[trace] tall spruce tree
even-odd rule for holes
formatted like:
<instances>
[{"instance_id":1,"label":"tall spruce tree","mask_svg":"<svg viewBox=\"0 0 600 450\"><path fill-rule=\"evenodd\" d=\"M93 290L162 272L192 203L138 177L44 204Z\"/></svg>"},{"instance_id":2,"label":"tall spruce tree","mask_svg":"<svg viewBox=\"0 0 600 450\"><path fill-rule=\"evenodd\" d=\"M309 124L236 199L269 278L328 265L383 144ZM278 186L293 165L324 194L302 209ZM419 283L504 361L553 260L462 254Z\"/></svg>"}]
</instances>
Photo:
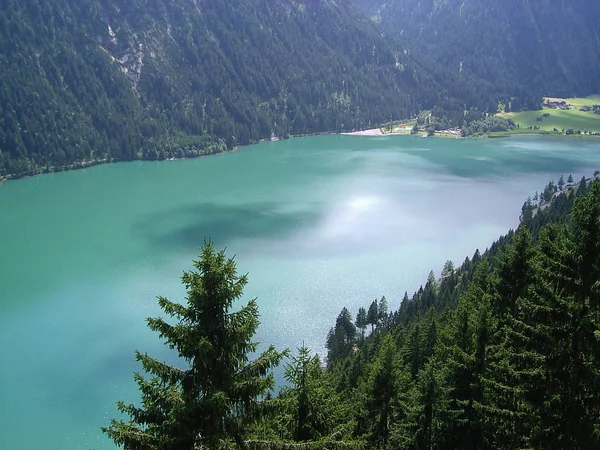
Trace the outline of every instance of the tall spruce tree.
<instances>
[{"instance_id":1,"label":"tall spruce tree","mask_svg":"<svg viewBox=\"0 0 600 450\"><path fill-rule=\"evenodd\" d=\"M490 296L474 283L469 290L464 294L447 327L447 339L444 339L445 349L443 353L446 357L445 368L447 383L450 390L449 412L450 416L444 431L444 443L447 448L476 449L485 447L482 424L484 417L484 411L478 407L482 401L483 394L482 377L485 371L487 350L491 317Z\"/></svg>"},{"instance_id":2,"label":"tall spruce tree","mask_svg":"<svg viewBox=\"0 0 600 450\"><path fill-rule=\"evenodd\" d=\"M253 300L235 312L231 311L234 302L241 298L248 276L238 275L235 260L227 258L224 251L216 252L210 243L205 243L201 250L200 259L193 262L195 270L184 273L182 279L187 291L187 305L172 302L162 296L158 298L159 305L168 316L177 319L173 325L161 318L148 318L148 326L162 337L171 349L176 350L182 362L178 368L136 351L136 358L151 378L135 373L135 379L141 392L143 404L139 407L118 402L119 410L129 416L129 421L112 419L109 427L101 428L115 443L131 450L154 449L204 449L243 447L247 427L255 420L260 407L261 399L275 385L271 369L279 363L283 355L271 346L251 362L250 357L257 349L257 343L251 341L259 324L257 303Z\"/></svg>"},{"instance_id":3,"label":"tall spruce tree","mask_svg":"<svg viewBox=\"0 0 600 450\"><path fill-rule=\"evenodd\" d=\"M500 256L497 266L497 279L490 279L483 291L493 298L495 319L486 334L489 345L485 349L485 357L481 381L483 397L474 404L483 422L485 438L489 445L499 448L522 448L528 445L528 437L537 420L527 396L528 388L539 384L539 371L526 368L535 366L535 358L525 350L529 336L523 332L521 303L528 294L536 275L535 252L530 233L523 225L515 234L505 250Z\"/></svg>"},{"instance_id":4,"label":"tall spruce tree","mask_svg":"<svg viewBox=\"0 0 600 450\"><path fill-rule=\"evenodd\" d=\"M538 428L532 431L532 442L537 447L556 446L560 448L579 449L600 447L600 442L597 432L600 414L600 342L600 216L600 183L594 182L589 187L587 194L576 199L572 215L572 232L563 226L551 226L544 231L540 240L540 267L539 280L531 296L523 302L523 320L534 339L529 339L527 350L536 355L543 363L543 389L533 390L532 400L541 420Z\"/></svg>"},{"instance_id":5,"label":"tall spruce tree","mask_svg":"<svg viewBox=\"0 0 600 450\"><path fill-rule=\"evenodd\" d=\"M366 382L365 411L368 415L369 429L369 440L371 444L380 448L387 448L393 423L406 421L407 411L407 393L410 379L408 371L400 370L396 346L390 334L386 334L383 338L370 370L369 376Z\"/></svg>"},{"instance_id":6,"label":"tall spruce tree","mask_svg":"<svg viewBox=\"0 0 600 450\"><path fill-rule=\"evenodd\" d=\"M336 319L336 326L329 331L326 343L326 348L328 349L327 362L329 366L336 361L349 355L356 339L356 326L353 324L351 315L347 308L344 307Z\"/></svg>"},{"instance_id":7,"label":"tall spruce tree","mask_svg":"<svg viewBox=\"0 0 600 450\"><path fill-rule=\"evenodd\" d=\"M364 340L365 330L368 324L367 319L367 313L365 308L364 307L360 307L357 314L355 324L356 328L358 328L361 332L361 339Z\"/></svg>"},{"instance_id":8,"label":"tall spruce tree","mask_svg":"<svg viewBox=\"0 0 600 450\"><path fill-rule=\"evenodd\" d=\"M383 330L387 330L389 318L388 305L386 298L383 296L380 301L378 305L378 321L379 325Z\"/></svg>"},{"instance_id":9,"label":"tall spruce tree","mask_svg":"<svg viewBox=\"0 0 600 450\"><path fill-rule=\"evenodd\" d=\"M497 312L502 316L510 315L514 317L517 313L516 305L518 298L524 295L532 280L533 274L533 260L534 252L531 235L525 226L521 226L513 236L513 240L498 263L498 277L499 281L497 286L498 296L496 303Z\"/></svg>"},{"instance_id":10,"label":"tall spruce tree","mask_svg":"<svg viewBox=\"0 0 600 450\"><path fill-rule=\"evenodd\" d=\"M378 303L376 299L370 304L370 305L368 309L367 316L367 324L370 324L372 328L371 331L373 333L375 327L378 323L379 319L378 307Z\"/></svg>"},{"instance_id":11,"label":"tall spruce tree","mask_svg":"<svg viewBox=\"0 0 600 450\"><path fill-rule=\"evenodd\" d=\"M406 448L425 449L431 449L440 448L444 438L443 434L444 426L448 419L448 389L443 377L439 361L433 356L419 373L415 388L409 415L409 426L412 430L412 444Z\"/></svg>"},{"instance_id":12,"label":"tall spruce tree","mask_svg":"<svg viewBox=\"0 0 600 450\"><path fill-rule=\"evenodd\" d=\"M310 355L308 347L300 347L298 351L298 356L292 356L291 363L285 365L285 378L292 385L282 388L281 397L291 405L292 427L293 441L308 441L321 439L332 432L336 422L335 393L325 382L323 371L319 357Z\"/></svg>"}]
</instances>

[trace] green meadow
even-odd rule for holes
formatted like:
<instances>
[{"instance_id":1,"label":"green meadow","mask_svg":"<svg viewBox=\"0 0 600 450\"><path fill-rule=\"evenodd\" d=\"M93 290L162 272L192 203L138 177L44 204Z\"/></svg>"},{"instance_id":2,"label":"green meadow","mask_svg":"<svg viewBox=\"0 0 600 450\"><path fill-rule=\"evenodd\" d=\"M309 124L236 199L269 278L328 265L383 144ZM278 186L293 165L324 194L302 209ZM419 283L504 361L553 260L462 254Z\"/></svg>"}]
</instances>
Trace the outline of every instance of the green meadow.
<instances>
[{"instance_id":1,"label":"green meadow","mask_svg":"<svg viewBox=\"0 0 600 450\"><path fill-rule=\"evenodd\" d=\"M504 113L500 113L499 116L511 119L521 127L521 129L538 126L539 130L552 132L556 128L559 132L570 128L574 130L600 132L600 115L592 112L579 111L579 108L583 106L592 106L600 103L600 95L583 98L576 98L562 99L552 98L549 100L564 100L576 108L569 110L554 109L545 107L541 110L537 111L527 111ZM543 117L544 114L549 114L549 117ZM542 116L541 121L536 120Z\"/></svg>"},{"instance_id":2,"label":"green meadow","mask_svg":"<svg viewBox=\"0 0 600 450\"><path fill-rule=\"evenodd\" d=\"M592 106L598 104L600 104L600 95L594 95L589 97L581 98L570 98L564 99L567 103L572 104L575 106L579 107L584 106ZM557 100L562 100L560 99L555 99Z\"/></svg>"}]
</instances>

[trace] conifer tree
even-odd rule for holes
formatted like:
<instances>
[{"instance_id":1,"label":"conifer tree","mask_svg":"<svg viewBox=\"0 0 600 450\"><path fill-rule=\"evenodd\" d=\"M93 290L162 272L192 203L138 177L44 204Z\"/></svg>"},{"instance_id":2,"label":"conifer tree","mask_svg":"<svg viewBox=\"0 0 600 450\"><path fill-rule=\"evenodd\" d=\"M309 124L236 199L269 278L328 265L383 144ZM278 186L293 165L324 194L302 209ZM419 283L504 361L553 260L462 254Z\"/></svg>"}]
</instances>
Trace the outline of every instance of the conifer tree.
<instances>
[{"instance_id":1,"label":"conifer tree","mask_svg":"<svg viewBox=\"0 0 600 450\"><path fill-rule=\"evenodd\" d=\"M600 183L593 182L586 195L576 199L572 215L572 232L561 226L552 226L543 231L540 241L540 266L539 281L529 298L523 301L523 319L532 338L527 343L527 351L536 355L543 365L543 389L533 389L530 395L541 420L538 427L532 431L532 443L536 446L580 449L600 447L600 440L596 433L600 408L600 363L598 358L600 351L599 335L600 331Z\"/></svg>"},{"instance_id":2,"label":"conifer tree","mask_svg":"<svg viewBox=\"0 0 600 450\"><path fill-rule=\"evenodd\" d=\"M395 448L389 443L393 428L395 430L395 442L399 439L398 426L406 421L408 410L408 404L410 388L410 374L400 366L396 346L390 334L385 334L381 340L381 344L369 369L368 375L362 387L362 396L364 403L360 409L359 415L364 416L361 421L371 447L384 448Z\"/></svg>"},{"instance_id":3,"label":"conifer tree","mask_svg":"<svg viewBox=\"0 0 600 450\"><path fill-rule=\"evenodd\" d=\"M371 325L372 329L371 332L375 331L374 330L374 328L378 323L379 318L378 309L378 305L377 300L374 300L369 307L367 315L367 323Z\"/></svg>"},{"instance_id":4,"label":"conifer tree","mask_svg":"<svg viewBox=\"0 0 600 450\"><path fill-rule=\"evenodd\" d=\"M525 349L527 337L519 331L523 326L520 319L522 313L519 308L520 302L527 295L535 276L534 250L528 230L523 226L512 235L512 239L498 261L497 279L491 279L488 266L487 281L483 281L485 267L481 267L478 272L477 282L485 295L492 298L495 319L484 335L487 346L479 350L486 352L480 382L483 395L474 405L482 420L485 438L489 444L499 448L520 448L526 445L528 437L536 417L526 397L525 383L532 386L538 374L527 371L525 360L530 360L532 356Z\"/></svg>"},{"instance_id":5,"label":"conifer tree","mask_svg":"<svg viewBox=\"0 0 600 450\"><path fill-rule=\"evenodd\" d=\"M356 328L360 329L361 331L361 336L362 340L364 340L365 330L368 324L367 319L367 313L364 307L360 307L357 314L355 324Z\"/></svg>"},{"instance_id":6,"label":"conifer tree","mask_svg":"<svg viewBox=\"0 0 600 450\"><path fill-rule=\"evenodd\" d=\"M378 305L378 320L379 326L380 326L384 329L382 330L387 330L388 322L388 304L386 299L384 295L380 301Z\"/></svg>"},{"instance_id":7,"label":"conifer tree","mask_svg":"<svg viewBox=\"0 0 600 450\"><path fill-rule=\"evenodd\" d=\"M257 344L251 340L259 324L257 302L253 300L235 312L230 311L234 303L242 296L248 277L238 275L235 260L226 257L224 251L216 252L210 243L205 243L201 250L200 259L193 262L195 270L184 272L182 279L187 291L186 305L172 302L163 297L158 297L159 304L167 315L177 320L173 324L161 318L148 318L148 326L165 340L167 345L178 353L182 363L176 367L136 351L136 357L150 378L135 373L135 378L141 392L142 402L140 407L119 402L119 410L130 417L129 421L112 419L110 426L102 429L116 444L128 449L168 449L225 448L243 445L247 426L255 420L263 396L274 386L274 380L270 370L279 363L283 354L270 347L251 362L250 357L257 349Z\"/></svg>"},{"instance_id":8,"label":"conifer tree","mask_svg":"<svg viewBox=\"0 0 600 450\"><path fill-rule=\"evenodd\" d=\"M445 369L450 398L449 405L450 416L444 432L444 443L447 448L476 449L484 447L484 440L482 423L484 412L478 407L482 400L483 394L482 377L485 371L489 331L492 327L489 295L474 284L467 293L463 296L448 326L445 354L447 358Z\"/></svg>"},{"instance_id":9,"label":"conifer tree","mask_svg":"<svg viewBox=\"0 0 600 450\"><path fill-rule=\"evenodd\" d=\"M291 383L291 387L286 387L282 389L281 397L288 400L292 407L293 440L300 442L320 439L332 432L335 424L335 409L333 405L335 394L333 389L329 389L325 382L320 360L317 356L311 356L308 347L300 347L298 351L298 356L292 356L290 364L286 364L285 373L286 380Z\"/></svg>"},{"instance_id":10,"label":"conifer tree","mask_svg":"<svg viewBox=\"0 0 600 450\"><path fill-rule=\"evenodd\" d=\"M409 448L426 449L440 448L444 438L443 434L444 426L448 419L448 390L438 361L435 357L430 359L419 374L413 396L411 410L409 414L409 425L412 429L412 443Z\"/></svg>"},{"instance_id":11,"label":"conifer tree","mask_svg":"<svg viewBox=\"0 0 600 450\"><path fill-rule=\"evenodd\" d=\"M522 225L513 236L513 240L500 260L498 264L498 284L497 288L498 296L496 303L497 312L502 316L506 317L506 315L516 316L517 312L516 306L518 298L524 295L528 287L531 283L533 275L533 263L534 251L531 236L528 230Z\"/></svg>"},{"instance_id":12,"label":"conifer tree","mask_svg":"<svg viewBox=\"0 0 600 450\"><path fill-rule=\"evenodd\" d=\"M404 363L408 368L413 380L416 380L418 373L422 366L423 358L422 356L423 352L421 337L421 325L418 321L409 331L403 350L403 357Z\"/></svg>"},{"instance_id":13,"label":"conifer tree","mask_svg":"<svg viewBox=\"0 0 600 450\"><path fill-rule=\"evenodd\" d=\"M326 344L328 351L327 361L329 366L330 365L337 360L348 356L355 342L356 336L356 326L352 323L352 318L348 309L344 307L336 319L336 324L334 328L330 329L327 339Z\"/></svg>"}]
</instances>

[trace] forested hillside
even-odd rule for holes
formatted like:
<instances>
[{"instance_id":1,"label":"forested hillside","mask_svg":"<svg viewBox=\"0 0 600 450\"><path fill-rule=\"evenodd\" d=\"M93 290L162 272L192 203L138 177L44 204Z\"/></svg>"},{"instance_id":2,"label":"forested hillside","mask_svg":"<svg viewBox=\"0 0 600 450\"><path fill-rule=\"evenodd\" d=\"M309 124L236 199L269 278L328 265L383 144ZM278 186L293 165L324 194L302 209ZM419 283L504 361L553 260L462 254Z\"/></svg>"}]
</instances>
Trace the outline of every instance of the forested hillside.
<instances>
[{"instance_id":1,"label":"forested hillside","mask_svg":"<svg viewBox=\"0 0 600 450\"><path fill-rule=\"evenodd\" d=\"M186 360L186 369L172 367L139 352L136 357L155 378L149 380L136 375L144 406L120 405L131 421L115 420L103 431L127 449L147 448L356 449L477 449L488 448L587 449L600 448L600 181L582 180L579 184L549 183L543 194L544 208L531 215L531 199L524 204L524 223L493 244L490 249L465 260L458 268L448 260L439 278L432 272L426 283L410 298L406 294L399 309L391 311L385 296L352 313L344 307L328 335L326 366L305 347L291 355L271 348L249 363L247 352L257 349L250 341L258 323L258 311L253 300L239 311L229 311L248 279L237 274L234 261L206 244L193 272L185 272L183 280L188 290L186 306L159 297L160 306L178 323L170 324L159 318L147 321ZM288 385L272 398L273 377L268 370L284 358Z\"/></svg>"},{"instance_id":2,"label":"forested hillside","mask_svg":"<svg viewBox=\"0 0 600 450\"><path fill-rule=\"evenodd\" d=\"M535 94L562 97L584 96L600 91L600 29L596 21L600 14L600 2L593 0L556 1L552 0L476 0L356 0L357 5L391 34L405 41L410 47L427 59L433 71L441 75L455 75L461 85L471 85L480 95L502 97L515 96L527 107L528 97ZM449 84L454 83L453 79L446 79Z\"/></svg>"},{"instance_id":3,"label":"forested hillside","mask_svg":"<svg viewBox=\"0 0 600 450\"><path fill-rule=\"evenodd\" d=\"M390 43L377 28L348 1L239 0L21 0L7 0L0 9L0 175L23 175L65 167L84 161L159 159L206 154L274 136L350 129L377 125L387 120L405 118L431 103L438 89L399 47Z\"/></svg>"}]
</instances>

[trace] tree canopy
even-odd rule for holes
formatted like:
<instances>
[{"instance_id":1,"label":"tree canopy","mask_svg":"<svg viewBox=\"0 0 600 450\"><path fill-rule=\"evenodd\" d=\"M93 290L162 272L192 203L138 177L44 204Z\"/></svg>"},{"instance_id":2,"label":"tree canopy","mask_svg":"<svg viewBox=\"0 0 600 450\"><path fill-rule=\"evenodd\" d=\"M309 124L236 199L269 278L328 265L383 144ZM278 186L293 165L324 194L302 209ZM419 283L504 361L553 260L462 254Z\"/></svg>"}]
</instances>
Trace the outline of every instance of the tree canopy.
<instances>
[{"instance_id":1,"label":"tree canopy","mask_svg":"<svg viewBox=\"0 0 600 450\"><path fill-rule=\"evenodd\" d=\"M258 348L257 343L251 341L259 324L256 300L251 300L238 310L232 310L236 301L240 299L247 281L246 275L238 275L235 260L226 257L224 251L216 252L211 243L204 243L199 260L193 262L194 270L184 272L182 279L187 291L186 304L172 302L162 296L158 298L159 304L167 316L177 320L172 324L161 318L148 318L148 326L160 336L171 349L176 351L181 361L181 366L171 365L136 351L136 358L150 378L136 373L135 378L142 396L141 407L118 402L119 410L129 416L129 421L113 419L103 431L125 449L181 449L242 447L248 427L260 417L262 400L274 386L274 379L270 370L278 364L284 355L272 346L251 360Z\"/></svg>"}]
</instances>

